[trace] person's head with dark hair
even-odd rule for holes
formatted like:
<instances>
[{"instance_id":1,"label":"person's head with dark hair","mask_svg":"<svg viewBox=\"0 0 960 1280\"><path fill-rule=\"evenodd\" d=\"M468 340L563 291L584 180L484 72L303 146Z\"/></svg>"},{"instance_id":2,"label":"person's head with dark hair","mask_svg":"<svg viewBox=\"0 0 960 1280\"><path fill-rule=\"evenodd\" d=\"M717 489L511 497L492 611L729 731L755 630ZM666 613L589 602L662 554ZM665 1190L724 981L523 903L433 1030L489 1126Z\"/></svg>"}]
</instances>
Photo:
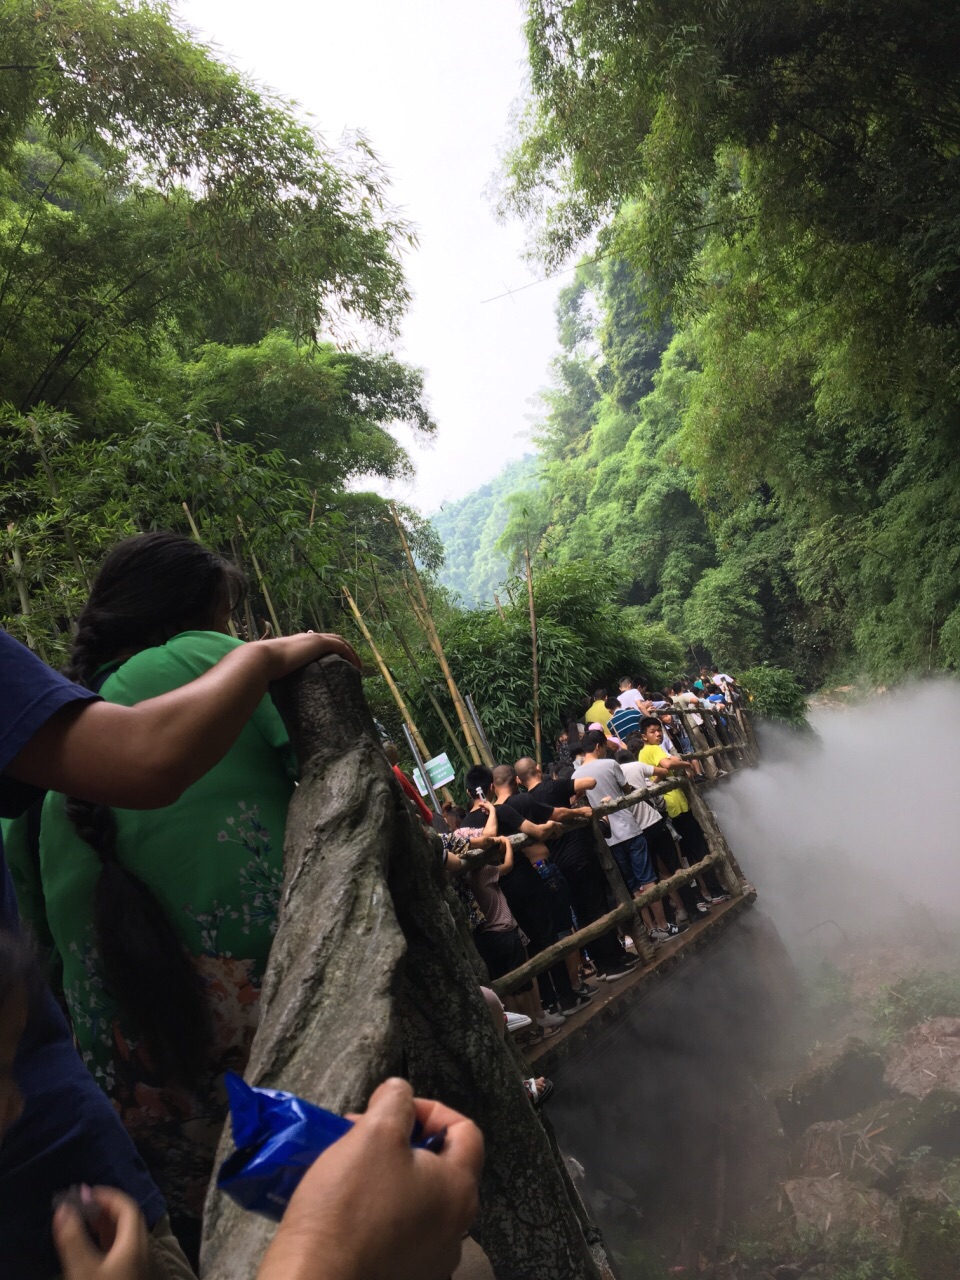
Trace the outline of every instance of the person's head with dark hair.
<instances>
[{"instance_id":1,"label":"person's head with dark hair","mask_svg":"<svg viewBox=\"0 0 960 1280\"><path fill-rule=\"evenodd\" d=\"M645 744L640 731L634 731L626 738L625 743L627 749L631 756L631 760L636 760L640 752Z\"/></svg>"},{"instance_id":2,"label":"person's head with dark hair","mask_svg":"<svg viewBox=\"0 0 960 1280\"><path fill-rule=\"evenodd\" d=\"M613 712L620 710L620 705L618 699L614 697L610 697L605 700L604 705L607 710Z\"/></svg>"},{"instance_id":3,"label":"person's head with dark hair","mask_svg":"<svg viewBox=\"0 0 960 1280\"><path fill-rule=\"evenodd\" d=\"M636 688L642 693L646 691L649 687L647 678L643 676L637 676L634 682Z\"/></svg>"},{"instance_id":4,"label":"person's head with dark hair","mask_svg":"<svg viewBox=\"0 0 960 1280\"><path fill-rule=\"evenodd\" d=\"M495 766L492 771L492 785L498 797L504 794L513 794L518 790L515 771L512 765L501 764Z\"/></svg>"},{"instance_id":5,"label":"person's head with dark hair","mask_svg":"<svg viewBox=\"0 0 960 1280\"><path fill-rule=\"evenodd\" d=\"M538 783L542 777L542 771L533 758L524 756L516 761L514 767L516 778L520 785L527 788Z\"/></svg>"},{"instance_id":6,"label":"person's head with dark hair","mask_svg":"<svg viewBox=\"0 0 960 1280\"><path fill-rule=\"evenodd\" d=\"M680 681L678 681L673 684L672 689L673 694L678 695L684 692L684 684Z\"/></svg>"},{"instance_id":7,"label":"person's head with dark hair","mask_svg":"<svg viewBox=\"0 0 960 1280\"><path fill-rule=\"evenodd\" d=\"M94 935L107 986L139 1032L156 1070L185 1083L195 1081L206 1065L212 1042L210 1015L199 976L168 915L149 887L122 863L118 849L116 822L111 808L68 797L65 810L78 833L94 850L102 863L93 898ZM244 576L234 565L187 537L158 531L127 538L108 555L96 577L79 620L66 675L90 687L101 666L163 644L187 630L226 631L230 614L245 592Z\"/></svg>"},{"instance_id":8,"label":"person's head with dark hair","mask_svg":"<svg viewBox=\"0 0 960 1280\"><path fill-rule=\"evenodd\" d=\"M634 687L634 683L631 677L627 676L622 676L619 681L618 684L621 691L624 692Z\"/></svg>"},{"instance_id":9,"label":"person's head with dark hair","mask_svg":"<svg viewBox=\"0 0 960 1280\"><path fill-rule=\"evenodd\" d=\"M556 781L565 782L569 781L573 776L576 767L571 763L566 763L562 764L555 764L553 768L553 776Z\"/></svg>"},{"instance_id":10,"label":"person's head with dark hair","mask_svg":"<svg viewBox=\"0 0 960 1280\"><path fill-rule=\"evenodd\" d=\"M493 784L493 776L491 770L483 765L474 765L466 773L464 784L472 804L478 797L478 791L486 798Z\"/></svg>"},{"instance_id":11,"label":"person's head with dark hair","mask_svg":"<svg viewBox=\"0 0 960 1280\"><path fill-rule=\"evenodd\" d=\"M662 744L663 734L663 726L661 721L654 717L644 717L640 723L639 731L643 740L644 745L658 745Z\"/></svg>"},{"instance_id":12,"label":"person's head with dark hair","mask_svg":"<svg viewBox=\"0 0 960 1280\"><path fill-rule=\"evenodd\" d=\"M448 831L452 832L461 826L466 815L464 809L451 801L445 801L441 806L441 813Z\"/></svg>"},{"instance_id":13,"label":"person's head with dark hair","mask_svg":"<svg viewBox=\"0 0 960 1280\"><path fill-rule=\"evenodd\" d=\"M26 936L18 931L0 928L0 1139L23 1112L24 1101L14 1070L14 1062L31 1010L42 996L43 981L35 951Z\"/></svg>"},{"instance_id":14,"label":"person's head with dark hair","mask_svg":"<svg viewBox=\"0 0 960 1280\"><path fill-rule=\"evenodd\" d=\"M605 703L607 696L607 691L605 688L601 688L594 691L594 702L601 702Z\"/></svg>"},{"instance_id":15,"label":"person's head with dark hair","mask_svg":"<svg viewBox=\"0 0 960 1280\"><path fill-rule=\"evenodd\" d=\"M100 667L122 655L128 657L144 649L161 645L186 630L226 631L231 612L243 598L246 589L244 576L235 565L190 538L162 531L132 536L115 547L103 562L78 620L77 629L65 674L78 683L88 685Z\"/></svg>"},{"instance_id":16,"label":"person's head with dark hair","mask_svg":"<svg viewBox=\"0 0 960 1280\"><path fill-rule=\"evenodd\" d=\"M599 730L591 730L586 733L581 741L581 748L585 756L592 756L598 758L605 756L607 749L607 742L605 734Z\"/></svg>"},{"instance_id":17,"label":"person's head with dark hair","mask_svg":"<svg viewBox=\"0 0 960 1280\"><path fill-rule=\"evenodd\" d=\"M626 763L632 763L637 757L627 749L623 748L616 751L614 758L616 762L621 764Z\"/></svg>"}]
</instances>

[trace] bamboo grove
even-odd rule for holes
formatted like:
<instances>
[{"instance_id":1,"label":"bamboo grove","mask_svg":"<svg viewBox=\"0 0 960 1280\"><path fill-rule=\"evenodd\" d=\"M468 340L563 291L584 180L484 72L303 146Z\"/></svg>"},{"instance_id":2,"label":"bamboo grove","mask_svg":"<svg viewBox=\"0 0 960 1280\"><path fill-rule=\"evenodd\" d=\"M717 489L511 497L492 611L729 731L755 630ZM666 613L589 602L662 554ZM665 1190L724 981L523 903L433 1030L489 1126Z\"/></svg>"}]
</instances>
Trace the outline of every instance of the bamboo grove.
<instances>
[{"instance_id":1,"label":"bamboo grove","mask_svg":"<svg viewBox=\"0 0 960 1280\"><path fill-rule=\"evenodd\" d=\"M535 256L550 271L583 253L583 264L559 297L560 350L545 397L536 455L523 477L493 483L496 504L470 511L480 541L468 546L456 505L443 511L436 526L459 553L450 585L470 596L492 545L516 566L526 541L542 563L602 562L615 566L621 604L740 672L758 663L795 672L807 688L862 675L883 682L960 665L960 475L957 462L960 294L957 256L960 16L955 8L911 0L736 0L722 3L646 0L627 6L564 0L529 0L530 89L500 178L503 215L527 219Z\"/></svg>"}]
</instances>

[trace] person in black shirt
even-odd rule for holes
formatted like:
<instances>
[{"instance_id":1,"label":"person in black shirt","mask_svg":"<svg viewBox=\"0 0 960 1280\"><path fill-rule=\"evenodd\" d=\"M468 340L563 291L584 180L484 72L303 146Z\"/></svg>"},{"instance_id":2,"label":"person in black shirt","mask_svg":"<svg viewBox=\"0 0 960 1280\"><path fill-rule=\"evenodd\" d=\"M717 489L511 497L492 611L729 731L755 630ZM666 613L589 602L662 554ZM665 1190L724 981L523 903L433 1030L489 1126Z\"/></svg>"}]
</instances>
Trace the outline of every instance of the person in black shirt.
<instances>
[{"instance_id":1,"label":"person in black shirt","mask_svg":"<svg viewBox=\"0 0 960 1280\"><path fill-rule=\"evenodd\" d=\"M547 854L543 839L560 834L560 827L547 818L536 822L525 818L505 804L495 804L500 835L526 834L534 842L516 851L513 870L499 881L515 920L528 939L528 951L531 957L544 950L555 941L549 893L533 863ZM538 977L542 1002L545 1008L558 1008L561 1015L576 1011L584 1001L574 993L565 965L560 961ZM473 807L464 820L464 826L482 829L486 821L486 803L495 800L494 781L495 772L482 766L474 766L466 773L467 792L474 798ZM484 798L477 795L478 788Z\"/></svg>"},{"instance_id":2,"label":"person in black shirt","mask_svg":"<svg viewBox=\"0 0 960 1280\"><path fill-rule=\"evenodd\" d=\"M515 764L516 780L527 789L513 796L508 803L522 813L535 805L540 813L549 808L553 820L583 819L583 825L570 827L549 844L551 858L562 873L570 889L578 926L583 929L610 910L607 880L597 858L589 808L570 807L578 805L577 794L592 789L593 780L584 778L556 781L543 778L542 772L531 758L523 758ZM590 945L590 953L600 978L613 982L629 973L633 965L623 947L616 926Z\"/></svg>"}]
</instances>

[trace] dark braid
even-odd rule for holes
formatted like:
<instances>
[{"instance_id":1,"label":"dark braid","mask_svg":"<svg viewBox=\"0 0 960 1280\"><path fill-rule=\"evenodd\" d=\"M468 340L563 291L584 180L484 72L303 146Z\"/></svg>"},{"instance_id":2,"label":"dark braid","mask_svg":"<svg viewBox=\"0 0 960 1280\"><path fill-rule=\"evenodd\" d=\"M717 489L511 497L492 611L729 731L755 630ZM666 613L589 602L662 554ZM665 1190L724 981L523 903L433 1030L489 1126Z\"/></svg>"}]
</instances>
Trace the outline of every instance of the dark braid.
<instances>
[{"instance_id":1,"label":"dark braid","mask_svg":"<svg viewBox=\"0 0 960 1280\"><path fill-rule=\"evenodd\" d=\"M156 1069L183 1084L195 1082L208 1062L212 1040L211 1021L201 979L167 914L149 887L120 862L115 817L110 807L68 797L65 811L80 837L94 849L102 864L94 892L93 927L106 985L139 1033ZM155 533L128 539L110 554L98 575L79 621L67 673L74 681L92 687L98 670L113 659L162 644L184 630L208 629L227 608L235 607L245 585L238 569L198 544L173 534Z\"/></svg>"}]
</instances>

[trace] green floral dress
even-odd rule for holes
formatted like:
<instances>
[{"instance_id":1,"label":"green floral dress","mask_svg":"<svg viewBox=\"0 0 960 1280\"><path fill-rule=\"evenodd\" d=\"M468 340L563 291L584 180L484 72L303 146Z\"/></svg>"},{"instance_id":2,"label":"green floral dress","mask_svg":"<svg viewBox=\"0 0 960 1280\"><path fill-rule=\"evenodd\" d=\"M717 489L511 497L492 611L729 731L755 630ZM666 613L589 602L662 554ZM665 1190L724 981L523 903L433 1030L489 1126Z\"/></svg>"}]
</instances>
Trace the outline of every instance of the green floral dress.
<instances>
[{"instance_id":1,"label":"green floral dress","mask_svg":"<svg viewBox=\"0 0 960 1280\"><path fill-rule=\"evenodd\" d=\"M294 761L283 723L270 698L264 699L225 758L170 807L153 811L115 810L120 860L149 886L176 926L205 983L215 1030L214 1068L195 1093L167 1083L159 1076L104 984L93 937L91 904L101 861L65 817L63 795L49 793L43 809L40 842L41 875L50 929L63 964L63 986L80 1051L98 1083L108 1093L166 1199L176 1228L187 1240L197 1229L226 1107L221 1075L225 1069L243 1070L257 1023L260 985L275 930L282 876L282 851L287 808L293 791ZM191 631L128 659L107 677L100 690L106 700L128 706L187 684L242 642L219 633Z\"/></svg>"}]
</instances>

